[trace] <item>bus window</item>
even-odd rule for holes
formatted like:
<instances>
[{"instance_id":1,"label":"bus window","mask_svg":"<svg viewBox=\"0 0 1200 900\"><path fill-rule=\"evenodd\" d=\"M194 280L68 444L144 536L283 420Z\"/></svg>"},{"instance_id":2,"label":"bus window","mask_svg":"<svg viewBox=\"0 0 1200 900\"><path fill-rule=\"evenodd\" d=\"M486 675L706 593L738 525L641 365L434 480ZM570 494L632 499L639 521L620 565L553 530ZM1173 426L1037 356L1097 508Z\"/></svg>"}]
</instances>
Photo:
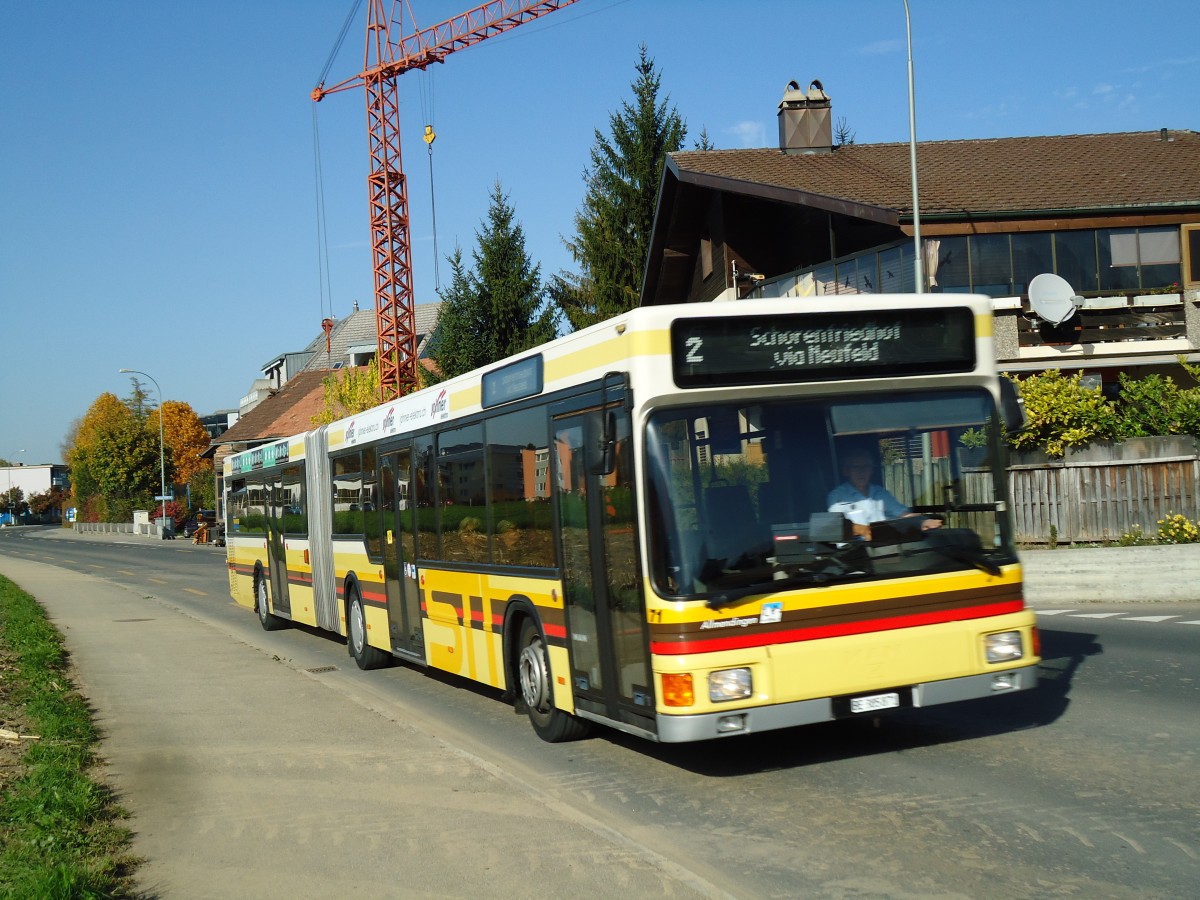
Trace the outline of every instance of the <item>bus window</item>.
<instances>
[{"instance_id":1,"label":"bus window","mask_svg":"<svg viewBox=\"0 0 1200 900\"><path fill-rule=\"evenodd\" d=\"M260 481L254 481L248 478L246 484L245 504L241 518L241 526L240 531L245 534L264 534L266 529L266 515L268 498L266 485Z\"/></svg>"},{"instance_id":2,"label":"bus window","mask_svg":"<svg viewBox=\"0 0 1200 900\"><path fill-rule=\"evenodd\" d=\"M664 595L685 597L795 578L813 583L844 577L864 580L983 566L992 568L1014 557L1003 505L1003 470L990 465L998 439L992 397L983 391L897 392L868 400L779 401L753 406L668 410L652 415L647 433L651 554L655 584ZM869 497L849 490L848 464L870 465L873 485ZM895 525L866 527L884 520Z\"/></svg>"},{"instance_id":3,"label":"bus window","mask_svg":"<svg viewBox=\"0 0 1200 900\"><path fill-rule=\"evenodd\" d=\"M535 407L502 415L487 421L488 499L493 526L493 562L511 565L549 567L555 565L552 507L549 501L549 473L548 426L544 407Z\"/></svg>"},{"instance_id":4,"label":"bus window","mask_svg":"<svg viewBox=\"0 0 1200 900\"><path fill-rule=\"evenodd\" d=\"M438 489L442 550L446 560L482 562L488 561L488 515L486 503L483 427L480 422L461 428L444 431L438 435Z\"/></svg>"},{"instance_id":5,"label":"bus window","mask_svg":"<svg viewBox=\"0 0 1200 900\"><path fill-rule=\"evenodd\" d=\"M437 529L437 507L433 489L435 481L432 435L426 435L417 439L414 449L413 481L410 492L416 519L416 558L437 559L441 557L441 546Z\"/></svg>"},{"instance_id":6,"label":"bus window","mask_svg":"<svg viewBox=\"0 0 1200 900\"><path fill-rule=\"evenodd\" d=\"M307 534L307 519L304 507L303 480L303 468L299 466L290 466L283 471L280 516L284 533L298 536Z\"/></svg>"},{"instance_id":7,"label":"bus window","mask_svg":"<svg viewBox=\"0 0 1200 900\"><path fill-rule=\"evenodd\" d=\"M361 454L357 451L336 457L333 462L333 534L355 535L363 533L362 513L362 495L363 485L361 469Z\"/></svg>"}]
</instances>

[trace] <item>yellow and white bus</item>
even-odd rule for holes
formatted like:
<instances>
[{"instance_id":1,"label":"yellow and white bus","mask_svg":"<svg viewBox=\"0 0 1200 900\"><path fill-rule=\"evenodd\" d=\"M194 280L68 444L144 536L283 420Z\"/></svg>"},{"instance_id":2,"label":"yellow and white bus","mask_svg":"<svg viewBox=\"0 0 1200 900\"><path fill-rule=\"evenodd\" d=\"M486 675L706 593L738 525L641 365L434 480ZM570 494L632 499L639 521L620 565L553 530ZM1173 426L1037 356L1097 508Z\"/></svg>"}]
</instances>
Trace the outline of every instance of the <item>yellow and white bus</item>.
<instances>
[{"instance_id":1,"label":"yellow and white bus","mask_svg":"<svg viewBox=\"0 0 1200 900\"><path fill-rule=\"evenodd\" d=\"M500 688L549 742L579 738L593 722L666 743L701 740L1016 692L1035 686L1039 652L1034 614L1025 607L1006 494L1000 426L1013 427L1020 406L996 371L989 300L965 295L880 295L846 300L753 300L641 308L474 372L308 432L235 455L225 461L228 563L232 596L270 628L296 621L346 637L350 653L364 670L402 659ZM846 493L856 470L872 475L861 496Z\"/></svg>"}]
</instances>

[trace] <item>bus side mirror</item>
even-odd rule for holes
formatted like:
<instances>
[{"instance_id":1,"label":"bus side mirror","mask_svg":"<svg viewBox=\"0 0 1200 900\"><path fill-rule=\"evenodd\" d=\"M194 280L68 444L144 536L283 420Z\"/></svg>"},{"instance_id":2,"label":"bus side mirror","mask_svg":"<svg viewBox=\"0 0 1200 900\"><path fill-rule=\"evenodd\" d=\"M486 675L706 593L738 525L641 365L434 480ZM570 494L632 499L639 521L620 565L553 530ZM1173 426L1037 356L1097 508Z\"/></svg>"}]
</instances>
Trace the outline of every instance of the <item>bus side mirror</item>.
<instances>
[{"instance_id":1,"label":"bus side mirror","mask_svg":"<svg viewBox=\"0 0 1200 900\"><path fill-rule=\"evenodd\" d=\"M1027 427L1028 421L1023 401L1020 397L1016 384L1006 377L1001 377L1000 382L1001 410L1002 420L1006 429L1011 432L1021 431Z\"/></svg>"}]
</instances>

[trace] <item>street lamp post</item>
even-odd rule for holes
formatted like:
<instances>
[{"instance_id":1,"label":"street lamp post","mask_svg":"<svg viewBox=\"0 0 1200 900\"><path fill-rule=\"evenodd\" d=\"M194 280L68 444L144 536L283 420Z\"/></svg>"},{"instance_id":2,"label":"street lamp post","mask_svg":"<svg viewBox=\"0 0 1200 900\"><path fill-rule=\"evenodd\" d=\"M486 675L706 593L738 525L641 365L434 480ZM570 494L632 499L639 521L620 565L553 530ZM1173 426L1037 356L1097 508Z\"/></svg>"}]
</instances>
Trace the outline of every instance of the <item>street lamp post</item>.
<instances>
[{"instance_id":1,"label":"street lamp post","mask_svg":"<svg viewBox=\"0 0 1200 900\"><path fill-rule=\"evenodd\" d=\"M162 519L167 519L165 504L167 500L165 474L165 455L163 433L163 401L161 388L156 380L147 373L122 367L118 373L142 375L155 384L159 397L159 419L161 492L160 496L161 510L163 514Z\"/></svg>"},{"instance_id":2,"label":"street lamp post","mask_svg":"<svg viewBox=\"0 0 1200 900\"><path fill-rule=\"evenodd\" d=\"M910 162L912 189L914 236L914 277L916 293L925 293L925 284L919 212L916 143L915 105L915 95L912 54L911 21L908 0L903 0L905 12L908 52L908 84L910 143Z\"/></svg>"}]
</instances>

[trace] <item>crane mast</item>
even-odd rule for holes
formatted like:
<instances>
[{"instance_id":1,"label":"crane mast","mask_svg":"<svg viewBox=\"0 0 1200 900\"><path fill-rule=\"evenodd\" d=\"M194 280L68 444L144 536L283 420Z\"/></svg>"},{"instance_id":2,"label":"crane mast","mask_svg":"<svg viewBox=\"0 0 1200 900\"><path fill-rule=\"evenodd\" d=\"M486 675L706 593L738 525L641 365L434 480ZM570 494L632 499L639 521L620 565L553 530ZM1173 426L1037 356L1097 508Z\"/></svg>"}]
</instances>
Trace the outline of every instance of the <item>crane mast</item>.
<instances>
[{"instance_id":1,"label":"crane mast","mask_svg":"<svg viewBox=\"0 0 1200 900\"><path fill-rule=\"evenodd\" d=\"M332 86L318 85L310 94L315 103L327 95L361 86L365 88L370 155L368 182L381 400L393 399L413 389L417 381L416 331L411 259L411 239L406 181L401 159L398 77L411 69L423 69L454 52L576 2L572 0L542 0L528 3L517 0L493 0L431 27L404 35L398 13L402 0L369 0L363 72Z\"/></svg>"}]
</instances>

